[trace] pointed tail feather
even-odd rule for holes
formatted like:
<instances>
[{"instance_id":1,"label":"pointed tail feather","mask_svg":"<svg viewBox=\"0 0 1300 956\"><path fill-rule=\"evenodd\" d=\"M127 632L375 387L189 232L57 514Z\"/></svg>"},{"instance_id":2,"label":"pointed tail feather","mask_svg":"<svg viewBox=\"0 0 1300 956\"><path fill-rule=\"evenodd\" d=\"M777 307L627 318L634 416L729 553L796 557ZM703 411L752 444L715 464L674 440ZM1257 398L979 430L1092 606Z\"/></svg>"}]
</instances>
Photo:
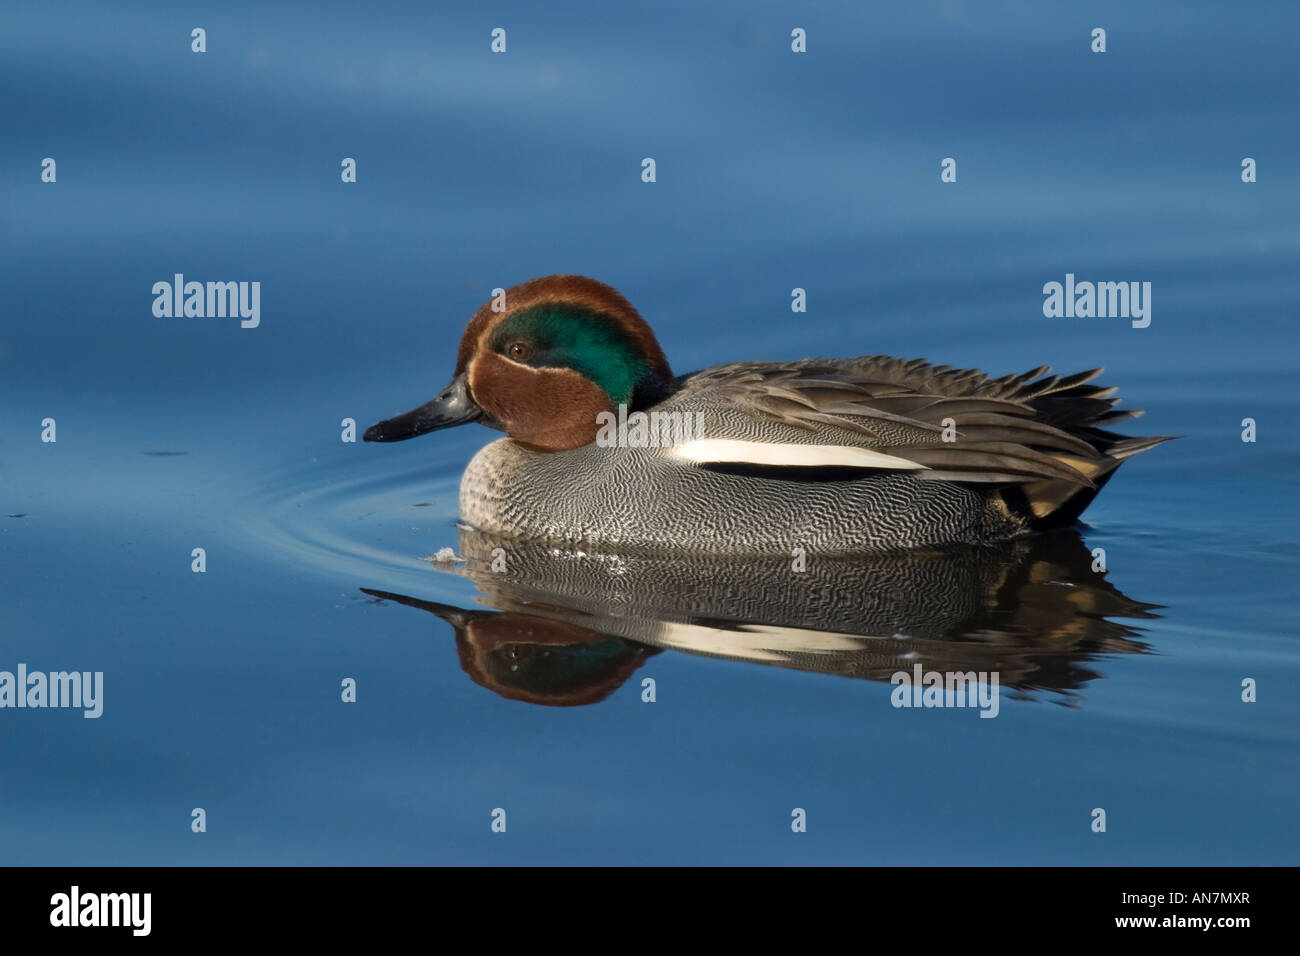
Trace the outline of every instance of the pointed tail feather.
<instances>
[{"instance_id":1,"label":"pointed tail feather","mask_svg":"<svg viewBox=\"0 0 1300 956\"><path fill-rule=\"evenodd\" d=\"M1124 460L1178 436L1164 436L1121 438L1116 435L1116 440L1099 448L1105 457L1094 461L1086 461L1071 456L1057 455L1058 460L1084 473L1093 482L1091 487L1062 479L1052 479L1023 485L1018 491L1023 497L1022 507L1027 511L1036 530L1065 526L1076 521L1112 476Z\"/></svg>"}]
</instances>

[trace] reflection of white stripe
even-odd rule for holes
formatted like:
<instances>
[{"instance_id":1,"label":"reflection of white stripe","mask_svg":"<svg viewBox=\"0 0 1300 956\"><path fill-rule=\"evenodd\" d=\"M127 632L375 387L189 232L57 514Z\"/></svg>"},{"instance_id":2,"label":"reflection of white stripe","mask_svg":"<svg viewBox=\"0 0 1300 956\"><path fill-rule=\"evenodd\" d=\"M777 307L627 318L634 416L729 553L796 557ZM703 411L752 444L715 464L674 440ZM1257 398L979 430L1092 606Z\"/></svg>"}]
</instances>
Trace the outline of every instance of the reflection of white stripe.
<instances>
[{"instance_id":1,"label":"reflection of white stripe","mask_svg":"<svg viewBox=\"0 0 1300 956\"><path fill-rule=\"evenodd\" d=\"M831 654L864 650L872 641L881 639L873 636L809 630L793 627L741 624L735 630L666 621L660 623L660 627L652 640L661 645L680 650L756 661L781 662L792 660L794 654Z\"/></svg>"},{"instance_id":2,"label":"reflection of white stripe","mask_svg":"<svg viewBox=\"0 0 1300 956\"><path fill-rule=\"evenodd\" d=\"M777 466L843 466L880 469L927 470L923 464L860 447L836 445L807 445L724 439L703 439L675 445L667 452L668 456L696 463L742 463Z\"/></svg>"}]
</instances>

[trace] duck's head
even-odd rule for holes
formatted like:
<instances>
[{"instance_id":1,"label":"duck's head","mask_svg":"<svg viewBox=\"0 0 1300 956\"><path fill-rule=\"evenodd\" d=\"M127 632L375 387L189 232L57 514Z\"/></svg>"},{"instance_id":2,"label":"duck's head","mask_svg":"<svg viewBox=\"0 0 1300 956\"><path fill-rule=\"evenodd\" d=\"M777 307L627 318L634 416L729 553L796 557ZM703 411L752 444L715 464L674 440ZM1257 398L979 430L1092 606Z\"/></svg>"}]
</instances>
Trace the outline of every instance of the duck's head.
<instances>
[{"instance_id":1,"label":"duck's head","mask_svg":"<svg viewBox=\"0 0 1300 956\"><path fill-rule=\"evenodd\" d=\"M505 290L503 311L498 297L484 304L469 321L461 340L453 379L435 398L418 408L367 428L363 441L400 441L441 428L477 421L505 431L510 437L535 450L556 451L579 447L593 441L599 428L597 414L626 405L631 410L656 403L672 389L672 370L648 325L620 292L596 280L576 275L555 275L534 279Z\"/></svg>"}]
</instances>

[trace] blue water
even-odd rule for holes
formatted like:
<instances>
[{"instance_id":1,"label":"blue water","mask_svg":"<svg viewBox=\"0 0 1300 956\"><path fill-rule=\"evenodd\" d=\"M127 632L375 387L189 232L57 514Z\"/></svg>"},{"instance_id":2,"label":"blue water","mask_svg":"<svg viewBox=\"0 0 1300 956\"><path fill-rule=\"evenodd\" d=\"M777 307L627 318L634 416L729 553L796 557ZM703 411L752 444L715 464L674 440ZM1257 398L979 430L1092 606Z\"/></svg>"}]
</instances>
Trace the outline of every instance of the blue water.
<instances>
[{"instance_id":1,"label":"blue water","mask_svg":"<svg viewBox=\"0 0 1300 956\"><path fill-rule=\"evenodd\" d=\"M424 4L52 4L9 2L0 7L0 475L0 669L104 671L104 713L0 709L0 864L633 863L1300 864L1296 485L1300 187L1295 4L895 4L504 4L448 11ZM340 441L343 418L363 426L430 399L449 377L462 325L493 288L554 272L583 272L619 287L654 327L677 372L731 360L888 352L1004 374L1048 363L1065 373L1102 364L1128 406L1148 411L1124 431L1184 436L1126 464L1092 507L1072 547L1107 551L1106 586L1143 611L1083 622L1058 606L1053 621L1125 638L1073 651L1027 633L1048 678L1003 691L996 720L965 710L893 709L887 681L739 659L713 634L708 653L617 643L640 663L600 701L560 708L512 699L469 677L448 622L360 589L491 614L501 607L472 580L421 560L458 543L456 486L465 463L494 434L475 425L388 447ZM1065 277L1152 282L1152 323L1043 317L1041 287ZM180 272L193 279L261 281L261 322L153 317L151 286ZM957 654L979 639L961 628L935 644ZM1108 53L1088 51L1093 26L1107 29ZM791 288L807 289L808 313L791 315ZM808 30L808 53L790 52L792 27ZM341 158L357 159L358 182L340 183ZM192 27L207 29L207 53L190 52ZM958 160L958 182L939 182L944 157ZM496 26L507 28L507 53L488 51ZM42 158L57 160L57 183L41 183ZM339 701L344 677L357 680L358 702ZM1258 161L1258 182L1240 181L1245 156ZM794 807L808 811L807 833L791 833ZM507 833L490 832L493 809L507 810ZM645 156L657 159L657 182L640 181ZM41 442L42 419L56 419L57 443ZM207 810L207 832L190 831L193 808ZM1257 681L1257 703L1241 702L1242 679ZM642 678L656 680L657 702L641 702ZM1095 807L1107 810L1107 832L1089 829ZM207 572L190 571L195 547L206 549ZM1243 418L1257 422L1257 442L1241 441Z\"/></svg>"}]
</instances>

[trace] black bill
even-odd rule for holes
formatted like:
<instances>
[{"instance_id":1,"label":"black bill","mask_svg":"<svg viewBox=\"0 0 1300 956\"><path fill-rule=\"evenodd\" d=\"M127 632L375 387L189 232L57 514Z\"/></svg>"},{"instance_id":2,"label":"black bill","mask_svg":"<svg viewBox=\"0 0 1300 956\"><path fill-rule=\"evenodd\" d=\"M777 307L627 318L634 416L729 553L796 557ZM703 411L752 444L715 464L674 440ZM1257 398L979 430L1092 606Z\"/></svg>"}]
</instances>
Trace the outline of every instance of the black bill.
<instances>
[{"instance_id":1,"label":"black bill","mask_svg":"<svg viewBox=\"0 0 1300 956\"><path fill-rule=\"evenodd\" d=\"M418 408L368 427L363 436L364 442L390 442L406 440L431 431L475 421L483 416L483 411L470 396L465 374L456 376L436 398Z\"/></svg>"}]
</instances>

